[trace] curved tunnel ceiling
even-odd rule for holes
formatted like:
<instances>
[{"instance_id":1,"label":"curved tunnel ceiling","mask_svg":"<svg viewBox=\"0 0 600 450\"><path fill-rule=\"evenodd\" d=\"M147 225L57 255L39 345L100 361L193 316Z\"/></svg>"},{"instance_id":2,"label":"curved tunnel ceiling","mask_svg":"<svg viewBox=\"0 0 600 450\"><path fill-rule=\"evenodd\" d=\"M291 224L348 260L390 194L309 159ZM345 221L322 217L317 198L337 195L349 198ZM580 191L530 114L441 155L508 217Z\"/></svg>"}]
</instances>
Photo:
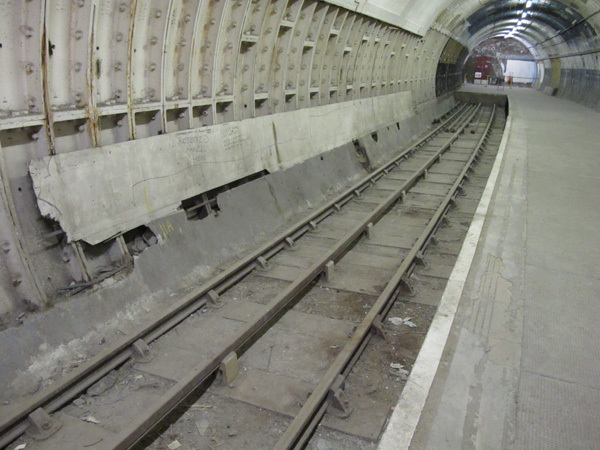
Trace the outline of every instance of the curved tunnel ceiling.
<instances>
[{"instance_id":1,"label":"curved tunnel ceiling","mask_svg":"<svg viewBox=\"0 0 600 450\"><path fill-rule=\"evenodd\" d=\"M467 20L470 25L468 29L470 34L474 34L481 29L490 24L507 19L526 20L545 23L557 31L566 30L563 34L565 40L570 40L570 38L577 38L581 33L588 37L593 37L596 33L589 23L583 21L584 17L575 10L557 1L545 3L513 2L507 2L504 0L498 0L473 13ZM582 21L581 26L577 28L569 28Z\"/></svg>"},{"instance_id":2,"label":"curved tunnel ceiling","mask_svg":"<svg viewBox=\"0 0 600 450\"><path fill-rule=\"evenodd\" d=\"M584 49L599 47L598 34L600 27L600 2L596 0L583 2L579 1L541 0L496 0L485 2L470 0L456 0L440 14L433 28L445 31L471 49L491 37L514 37L519 36L519 40L525 43L535 55L548 56L548 54L559 54L571 48Z\"/></svg>"},{"instance_id":3,"label":"curved tunnel ceiling","mask_svg":"<svg viewBox=\"0 0 600 450\"><path fill-rule=\"evenodd\" d=\"M536 47L534 43L544 41L549 36L555 34L555 30L543 22L532 22L528 24L516 34L510 34L517 23L517 19L511 18L491 23L480 29L470 37L467 43L468 47L474 48L480 43L488 39L496 37L510 37L517 40L525 45L535 58L546 57L548 56L545 49Z\"/></svg>"}]
</instances>

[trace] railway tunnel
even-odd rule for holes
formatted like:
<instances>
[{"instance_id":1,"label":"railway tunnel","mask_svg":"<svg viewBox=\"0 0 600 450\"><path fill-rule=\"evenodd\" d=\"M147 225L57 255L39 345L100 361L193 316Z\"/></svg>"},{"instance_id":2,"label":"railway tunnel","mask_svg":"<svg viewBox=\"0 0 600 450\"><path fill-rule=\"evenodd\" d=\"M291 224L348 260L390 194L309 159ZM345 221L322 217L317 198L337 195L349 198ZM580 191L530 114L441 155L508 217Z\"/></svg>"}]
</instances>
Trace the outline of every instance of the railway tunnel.
<instances>
[{"instance_id":1,"label":"railway tunnel","mask_svg":"<svg viewBox=\"0 0 600 450\"><path fill-rule=\"evenodd\" d=\"M0 283L0 448L216 448L594 448L600 446L600 352L598 345L600 243L598 236L600 85L600 0L355 0L0 0L0 239L2 243Z\"/></svg>"}]
</instances>

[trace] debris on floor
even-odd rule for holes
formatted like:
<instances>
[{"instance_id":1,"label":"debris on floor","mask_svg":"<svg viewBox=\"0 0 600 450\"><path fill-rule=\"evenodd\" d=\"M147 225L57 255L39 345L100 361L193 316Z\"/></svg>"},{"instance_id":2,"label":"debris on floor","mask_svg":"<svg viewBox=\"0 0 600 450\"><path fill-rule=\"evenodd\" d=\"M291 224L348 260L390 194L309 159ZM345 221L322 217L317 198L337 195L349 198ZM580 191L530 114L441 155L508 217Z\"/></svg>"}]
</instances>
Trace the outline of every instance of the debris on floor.
<instances>
[{"instance_id":1,"label":"debris on floor","mask_svg":"<svg viewBox=\"0 0 600 450\"><path fill-rule=\"evenodd\" d=\"M171 450L175 450L181 447L181 443L177 440L175 440L166 446L169 448L167 449Z\"/></svg>"},{"instance_id":2,"label":"debris on floor","mask_svg":"<svg viewBox=\"0 0 600 450\"><path fill-rule=\"evenodd\" d=\"M398 363L391 363L390 366L391 367L390 372L393 375L398 376L405 380L408 378L409 372L409 371L403 368L405 366Z\"/></svg>"},{"instance_id":3,"label":"debris on floor","mask_svg":"<svg viewBox=\"0 0 600 450\"><path fill-rule=\"evenodd\" d=\"M196 421L195 423L198 431L201 436L205 436L206 434L206 432L209 426L209 422L206 420L202 420L200 421Z\"/></svg>"},{"instance_id":4,"label":"debris on floor","mask_svg":"<svg viewBox=\"0 0 600 450\"><path fill-rule=\"evenodd\" d=\"M403 324L411 328L415 328L417 325L413 322L411 321L412 317L403 318L405 319L398 317L390 317L392 318L388 318L388 321L392 323L393 325L398 326L402 325Z\"/></svg>"},{"instance_id":5,"label":"debris on floor","mask_svg":"<svg viewBox=\"0 0 600 450\"><path fill-rule=\"evenodd\" d=\"M82 420L89 423L98 424L100 423L95 417L91 416L84 416L86 417L82 417L81 421Z\"/></svg>"}]
</instances>

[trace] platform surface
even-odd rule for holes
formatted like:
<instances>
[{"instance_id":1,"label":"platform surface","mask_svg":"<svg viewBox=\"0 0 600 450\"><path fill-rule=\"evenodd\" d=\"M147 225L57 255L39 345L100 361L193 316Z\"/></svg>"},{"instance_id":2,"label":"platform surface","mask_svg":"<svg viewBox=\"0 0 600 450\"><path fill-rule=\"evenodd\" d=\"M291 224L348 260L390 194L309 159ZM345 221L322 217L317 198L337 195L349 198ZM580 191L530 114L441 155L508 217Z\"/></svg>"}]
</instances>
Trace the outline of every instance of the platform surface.
<instances>
[{"instance_id":1,"label":"platform surface","mask_svg":"<svg viewBox=\"0 0 600 450\"><path fill-rule=\"evenodd\" d=\"M589 449L600 447L600 113L570 101L548 96L534 89L516 88L499 90L477 86L466 89L478 92L508 94L511 118L503 159L477 246L449 336L423 408L412 411L403 418L418 415L416 430L408 431L397 424L387 428L380 448L406 448L409 441L411 449Z\"/></svg>"}]
</instances>

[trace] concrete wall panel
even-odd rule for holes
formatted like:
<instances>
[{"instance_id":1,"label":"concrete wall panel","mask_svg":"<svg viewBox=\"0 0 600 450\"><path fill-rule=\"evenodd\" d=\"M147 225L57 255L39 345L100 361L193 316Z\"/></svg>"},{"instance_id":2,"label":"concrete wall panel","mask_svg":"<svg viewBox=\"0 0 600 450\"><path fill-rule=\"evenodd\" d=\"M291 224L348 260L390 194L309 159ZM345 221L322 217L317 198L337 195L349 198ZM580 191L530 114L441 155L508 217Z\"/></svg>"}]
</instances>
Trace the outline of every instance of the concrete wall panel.
<instances>
[{"instance_id":1,"label":"concrete wall panel","mask_svg":"<svg viewBox=\"0 0 600 450\"><path fill-rule=\"evenodd\" d=\"M407 118L411 113L412 98L410 93L405 92L284 113L116 144L104 147L101 152L93 149L52 156L31 161L30 168L41 214L58 221L70 240L83 240L91 244L97 244L120 233L173 213L179 208L181 201L236 180L265 170L272 172L292 166L383 127Z\"/></svg>"}]
</instances>

